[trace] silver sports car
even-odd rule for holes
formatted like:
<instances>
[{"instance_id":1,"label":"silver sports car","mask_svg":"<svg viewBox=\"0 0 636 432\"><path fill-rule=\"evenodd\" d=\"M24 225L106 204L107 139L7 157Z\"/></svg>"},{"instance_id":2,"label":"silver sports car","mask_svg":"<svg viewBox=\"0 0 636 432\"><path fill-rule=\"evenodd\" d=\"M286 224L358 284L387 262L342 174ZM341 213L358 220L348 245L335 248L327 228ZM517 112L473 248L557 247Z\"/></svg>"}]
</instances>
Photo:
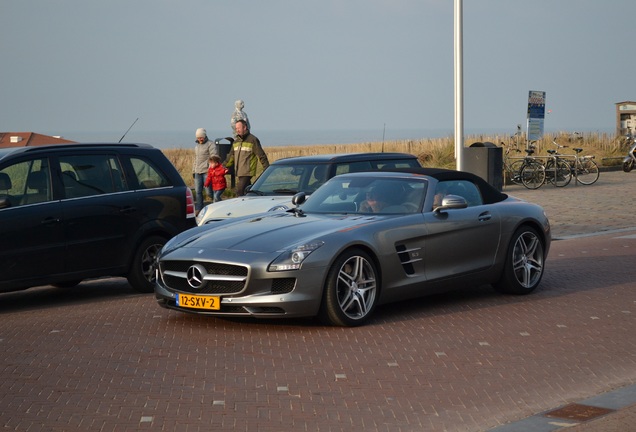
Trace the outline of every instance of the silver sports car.
<instances>
[{"instance_id":1,"label":"silver sports car","mask_svg":"<svg viewBox=\"0 0 636 432\"><path fill-rule=\"evenodd\" d=\"M527 294L536 289L542 278L551 240L550 225L542 207L500 193L476 175L452 170L414 168L393 172L353 173L334 177L307 198L302 192L294 196L295 209L246 216L188 230L169 241L161 251L155 295L160 306L187 312L217 316L274 318L283 317L318 316L325 323L342 326L358 326L369 320L377 305L467 286L490 284L501 293Z\"/></svg>"}]
</instances>

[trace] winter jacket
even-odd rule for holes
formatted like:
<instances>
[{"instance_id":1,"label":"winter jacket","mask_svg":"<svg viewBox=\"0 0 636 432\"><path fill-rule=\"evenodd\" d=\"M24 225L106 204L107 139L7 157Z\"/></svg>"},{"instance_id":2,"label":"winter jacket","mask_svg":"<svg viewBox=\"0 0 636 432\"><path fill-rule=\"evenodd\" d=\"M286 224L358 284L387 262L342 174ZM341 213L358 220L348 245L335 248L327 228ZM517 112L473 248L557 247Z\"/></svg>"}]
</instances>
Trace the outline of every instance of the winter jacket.
<instances>
[{"instance_id":1,"label":"winter jacket","mask_svg":"<svg viewBox=\"0 0 636 432\"><path fill-rule=\"evenodd\" d=\"M209 166L206 180L204 184L205 187L210 187L211 185L213 191L223 190L227 188L227 181L225 175L229 173L228 169L221 165L217 165L217 166L213 168Z\"/></svg>"},{"instance_id":2,"label":"winter jacket","mask_svg":"<svg viewBox=\"0 0 636 432\"><path fill-rule=\"evenodd\" d=\"M215 143L207 139L204 143L200 143L196 141L195 151L195 155L193 167L193 173L198 174L203 174L207 173L209 165L209 160L210 156L214 155L218 155L218 152Z\"/></svg>"},{"instance_id":3,"label":"winter jacket","mask_svg":"<svg viewBox=\"0 0 636 432\"><path fill-rule=\"evenodd\" d=\"M256 174L257 162L259 159L264 170L270 165L267 157L261 146L260 141L253 134L249 133L242 137L237 136L227 156L225 165L227 168L234 166L234 172L237 177L251 177Z\"/></svg>"}]
</instances>

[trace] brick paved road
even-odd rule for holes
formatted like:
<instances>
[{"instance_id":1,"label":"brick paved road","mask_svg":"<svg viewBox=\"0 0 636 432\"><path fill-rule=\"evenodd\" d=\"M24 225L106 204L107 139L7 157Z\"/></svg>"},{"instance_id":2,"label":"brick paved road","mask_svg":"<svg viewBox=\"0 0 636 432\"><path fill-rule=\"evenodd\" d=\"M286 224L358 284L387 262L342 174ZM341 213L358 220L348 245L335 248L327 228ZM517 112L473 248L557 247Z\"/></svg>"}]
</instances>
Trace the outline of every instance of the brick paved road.
<instances>
[{"instance_id":1,"label":"brick paved road","mask_svg":"<svg viewBox=\"0 0 636 432\"><path fill-rule=\"evenodd\" d=\"M323 327L309 320L279 321L220 320L166 311L156 306L152 295L135 295L123 280L96 281L71 289L42 288L0 295L0 373L0 425L6 430L28 431L219 430L269 431L292 430L331 431L484 431L602 393L636 383L636 299L633 288L636 230L554 242L542 288L529 297L497 296L488 287L381 307L369 326L351 329ZM555 229L571 235L583 224L556 221ZM558 192L575 192L571 186Z\"/></svg>"}]
</instances>

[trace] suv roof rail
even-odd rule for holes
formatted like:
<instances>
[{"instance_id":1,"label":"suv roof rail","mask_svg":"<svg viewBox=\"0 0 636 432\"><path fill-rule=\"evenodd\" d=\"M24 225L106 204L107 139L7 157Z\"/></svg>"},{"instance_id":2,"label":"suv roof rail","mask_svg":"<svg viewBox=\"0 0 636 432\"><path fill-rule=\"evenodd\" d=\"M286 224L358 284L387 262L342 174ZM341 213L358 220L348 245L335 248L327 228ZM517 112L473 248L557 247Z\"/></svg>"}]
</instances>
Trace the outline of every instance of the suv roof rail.
<instances>
[{"instance_id":1,"label":"suv roof rail","mask_svg":"<svg viewBox=\"0 0 636 432\"><path fill-rule=\"evenodd\" d=\"M11 150L10 154L35 152L46 150L53 148L58 149L75 149L79 147L90 148L115 147L122 148L156 148L150 144L140 143L113 143L105 142L103 143L80 143L58 144L50 144L34 146L14 147L4 147L0 149Z\"/></svg>"},{"instance_id":2,"label":"suv roof rail","mask_svg":"<svg viewBox=\"0 0 636 432\"><path fill-rule=\"evenodd\" d=\"M23 147L29 151L34 151L40 148L77 148L78 146L89 147L106 147L104 146L115 147L146 148L152 148L153 146L149 144L141 143L133 143L99 142L93 143L80 143L58 144L50 144L38 146Z\"/></svg>"}]
</instances>

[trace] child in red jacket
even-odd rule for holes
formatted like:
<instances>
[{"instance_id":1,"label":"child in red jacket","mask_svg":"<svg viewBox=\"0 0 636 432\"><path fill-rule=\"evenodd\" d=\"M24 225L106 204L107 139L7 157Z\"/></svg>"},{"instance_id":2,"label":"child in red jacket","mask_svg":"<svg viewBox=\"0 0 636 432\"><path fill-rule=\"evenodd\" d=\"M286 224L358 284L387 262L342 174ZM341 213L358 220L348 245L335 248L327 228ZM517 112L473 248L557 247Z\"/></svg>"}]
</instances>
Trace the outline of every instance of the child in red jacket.
<instances>
[{"instance_id":1,"label":"child in red jacket","mask_svg":"<svg viewBox=\"0 0 636 432\"><path fill-rule=\"evenodd\" d=\"M206 180L204 184L205 187L212 187L213 193L213 202L218 202L222 200L222 195L227 186L227 182L225 177L229 170L222 165L220 157L216 155L212 155L209 159L209 166Z\"/></svg>"}]
</instances>

